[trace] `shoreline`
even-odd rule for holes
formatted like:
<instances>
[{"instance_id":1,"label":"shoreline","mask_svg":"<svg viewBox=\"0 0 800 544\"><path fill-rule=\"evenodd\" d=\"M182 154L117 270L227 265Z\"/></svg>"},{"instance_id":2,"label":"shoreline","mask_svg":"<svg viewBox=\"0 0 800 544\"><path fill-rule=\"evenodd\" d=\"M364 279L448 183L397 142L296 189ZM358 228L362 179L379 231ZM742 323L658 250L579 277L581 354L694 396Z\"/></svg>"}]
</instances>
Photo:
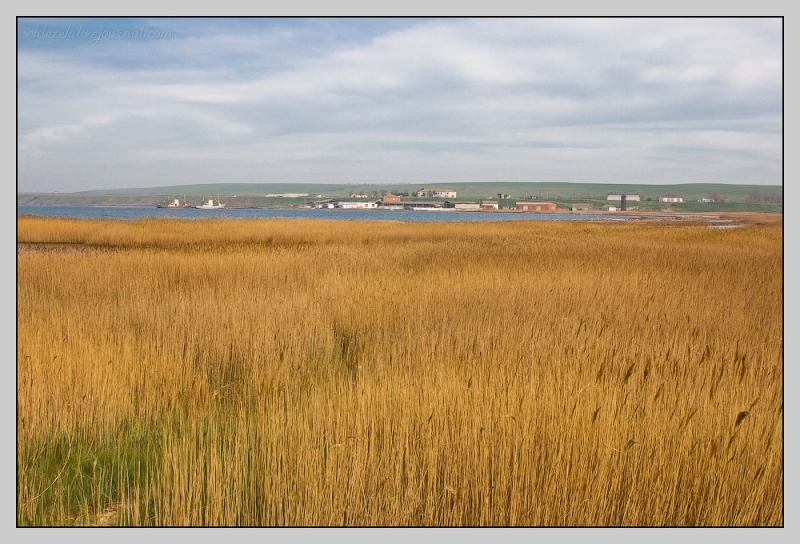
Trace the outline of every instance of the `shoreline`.
<instances>
[{"instance_id":1,"label":"shoreline","mask_svg":"<svg viewBox=\"0 0 800 544\"><path fill-rule=\"evenodd\" d=\"M371 209L350 208L352 209L324 208L324 212L335 211L350 212L354 211L365 212L427 211L485 213L497 213L531 215L561 215L565 214L584 215L600 215L612 217L617 216L628 217L633 216L645 218L652 217L685 219L692 218L715 218L724 216L734 218L749 216L783 217L783 212L733 211L711 211L689 212L658 210L608 211L600 210L578 211L562 208L550 211L525 211L509 209L503 210L476 210L445 208L438 208L426 210L404 210L375 208ZM156 208L156 206L144 205L102 205L80 204L18 204L17 207L46 208L64 207L73 208L85 207L90 208L114 208L145 209ZM316 210L311 207L283 206L225 206L225 210L287 210L301 211ZM177 211L198 208L175 208L171 210ZM167 210L171 208L157 208Z\"/></svg>"}]
</instances>

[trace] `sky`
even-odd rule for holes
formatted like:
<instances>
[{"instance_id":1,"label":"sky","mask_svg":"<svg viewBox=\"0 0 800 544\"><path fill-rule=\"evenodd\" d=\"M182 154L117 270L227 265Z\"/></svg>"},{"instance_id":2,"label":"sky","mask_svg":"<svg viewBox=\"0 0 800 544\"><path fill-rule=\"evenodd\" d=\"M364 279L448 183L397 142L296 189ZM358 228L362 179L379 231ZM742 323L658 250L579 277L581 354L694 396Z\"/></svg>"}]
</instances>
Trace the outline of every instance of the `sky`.
<instances>
[{"instance_id":1,"label":"sky","mask_svg":"<svg viewBox=\"0 0 800 544\"><path fill-rule=\"evenodd\" d=\"M203 183L314 183L438 185L457 182L701 183L782 184L783 21L778 18L594 18L168 19L62 19L24 18L17 22L17 179L19 192L61 192Z\"/></svg>"}]
</instances>

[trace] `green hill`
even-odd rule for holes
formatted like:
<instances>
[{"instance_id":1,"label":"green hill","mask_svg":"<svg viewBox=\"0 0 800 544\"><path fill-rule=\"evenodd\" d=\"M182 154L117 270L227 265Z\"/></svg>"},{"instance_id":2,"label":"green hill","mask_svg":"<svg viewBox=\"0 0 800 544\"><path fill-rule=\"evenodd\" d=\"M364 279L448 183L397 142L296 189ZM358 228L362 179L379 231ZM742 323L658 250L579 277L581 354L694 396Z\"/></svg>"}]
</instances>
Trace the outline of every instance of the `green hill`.
<instances>
[{"instance_id":1,"label":"green hill","mask_svg":"<svg viewBox=\"0 0 800 544\"><path fill-rule=\"evenodd\" d=\"M569 202L584 201L591 202L596 209L603 206L609 193L624 193L640 195L641 203L630 202L630 205L639 205L643 209L660 209L667 208L677 211L767 211L782 212L782 186L715 184L681 184L671 185L571 183L553 182L530 183L497 181L497 182L450 183L424 185L429 188L447 188L457 192L457 200L473 200L497 198L498 193L509 196L504 198L504 206L513 205L515 201L533 199L556 202L561 207L569 207ZM199 204L203 198L214 198L218 195L231 207L275 207L296 206L318 198L313 196L292 198L266 197L270 193L303 193L323 195L323 198L346 198L355 193L363 193L375 198L388 192L403 193L405 200L424 186L417 184L356 185L330 184L252 184L222 183L88 191L72 193L17 193L17 205L151 206L175 198L182 199L184 194L189 204ZM659 196L678 195L686 199L683 204L664 204L659 202ZM715 192L728 202L698 203L699 199L711 197ZM750 198L756 190L761 196L760 202Z\"/></svg>"},{"instance_id":2,"label":"green hill","mask_svg":"<svg viewBox=\"0 0 800 544\"><path fill-rule=\"evenodd\" d=\"M633 184L604 184L549 182L530 183L529 182L490 182L446 183L425 185L417 184L375 184L371 185L313 184L243 184L231 183L207 184L87 191L69 194L99 196L104 195L133 196L211 195L241 195L262 196L266 194L290 192L297 193L322 194L328 197L345 197L354 192L370 192L393 191L411 193L423 187L445 187L456 191L461 199L496 197L497 193L510 194L511 198L568 199L578 199L603 200L610 193L626 192L639 194L643 199L650 198L654 200L671 193L678 193L688 200L695 200L708 197L716 191L732 202L746 202L749 194L757 189L763 196L781 194L784 188L779 185L687 184L663 185Z\"/></svg>"}]
</instances>

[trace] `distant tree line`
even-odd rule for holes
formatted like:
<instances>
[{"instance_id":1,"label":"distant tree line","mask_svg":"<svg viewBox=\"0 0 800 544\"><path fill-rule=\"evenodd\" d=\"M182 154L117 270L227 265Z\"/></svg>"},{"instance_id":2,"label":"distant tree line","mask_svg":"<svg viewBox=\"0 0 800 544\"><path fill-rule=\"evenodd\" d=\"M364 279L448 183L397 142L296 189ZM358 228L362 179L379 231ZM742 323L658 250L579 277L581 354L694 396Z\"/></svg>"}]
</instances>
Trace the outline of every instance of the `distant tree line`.
<instances>
[{"instance_id":1,"label":"distant tree line","mask_svg":"<svg viewBox=\"0 0 800 544\"><path fill-rule=\"evenodd\" d=\"M747 202L756 203L764 202L769 203L783 203L783 196L782 192L780 193L767 194L765 195L761 193L761 191L756 189L752 191L747 195L746 200Z\"/></svg>"}]
</instances>

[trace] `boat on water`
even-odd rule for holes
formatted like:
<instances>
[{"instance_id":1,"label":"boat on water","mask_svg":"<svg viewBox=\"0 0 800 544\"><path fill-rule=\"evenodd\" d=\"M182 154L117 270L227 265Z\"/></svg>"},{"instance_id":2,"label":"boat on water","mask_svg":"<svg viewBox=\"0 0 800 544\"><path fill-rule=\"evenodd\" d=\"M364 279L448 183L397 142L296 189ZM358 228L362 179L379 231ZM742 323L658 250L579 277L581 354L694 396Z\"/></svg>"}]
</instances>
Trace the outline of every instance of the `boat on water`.
<instances>
[{"instance_id":1,"label":"boat on water","mask_svg":"<svg viewBox=\"0 0 800 544\"><path fill-rule=\"evenodd\" d=\"M163 204L157 205L157 208L177 209L192 208L192 206L187 204L185 196L184 194L184 201L182 205L179 201L179 199L175 199L174 201Z\"/></svg>"},{"instance_id":2,"label":"boat on water","mask_svg":"<svg viewBox=\"0 0 800 544\"><path fill-rule=\"evenodd\" d=\"M220 202L218 194L217 204L214 204L214 199L210 199L206 202L198 206L195 206L196 209L220 209L225 208L226 205Z\"/></svg>"}]
</instances>

